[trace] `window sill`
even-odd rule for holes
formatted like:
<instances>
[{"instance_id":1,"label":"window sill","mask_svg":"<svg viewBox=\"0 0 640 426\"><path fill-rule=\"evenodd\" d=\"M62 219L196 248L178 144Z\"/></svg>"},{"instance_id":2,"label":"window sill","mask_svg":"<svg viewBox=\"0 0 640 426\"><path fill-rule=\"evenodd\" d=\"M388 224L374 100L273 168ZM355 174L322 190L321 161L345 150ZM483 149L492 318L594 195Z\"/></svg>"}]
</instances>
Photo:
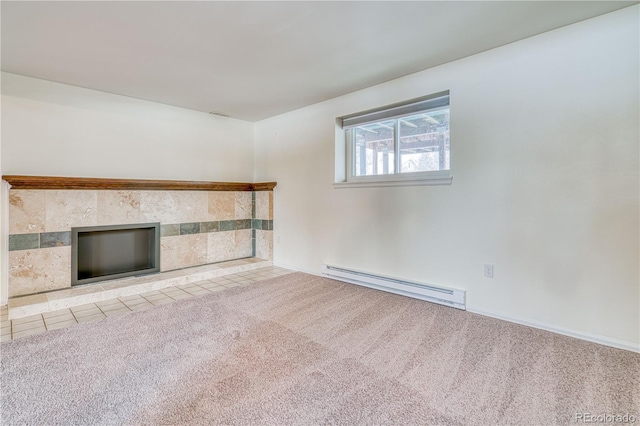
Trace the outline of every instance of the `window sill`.
<instances>
[{"instance_id":1,"label":"window sill","mask_svg":"<svg viewBox=\"0 0 640 426\"><path fill-rule=\"evenodd\" d=\"M404 179L365 180L353 181L337 182L333 183L334 189L356 188L363 187L387 187L410 186L424 186L447 185L452 185L453 176L439 176L439 177Z\"/></svg>"}]
</instances>

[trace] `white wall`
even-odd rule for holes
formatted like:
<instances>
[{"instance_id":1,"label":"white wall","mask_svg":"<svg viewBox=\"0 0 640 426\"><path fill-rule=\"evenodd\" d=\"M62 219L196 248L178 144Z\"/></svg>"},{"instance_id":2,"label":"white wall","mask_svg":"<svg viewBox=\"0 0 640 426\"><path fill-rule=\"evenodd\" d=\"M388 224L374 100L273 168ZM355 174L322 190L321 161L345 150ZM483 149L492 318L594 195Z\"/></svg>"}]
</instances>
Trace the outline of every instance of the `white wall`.
<instances>
[{"instance_id":1,"label":"white wall","mask_svg":"<svg viewBox=\"0 0 640 426\"><path fill-rule=\"evenodd\" d=\"M640 341L639 242L639 6L635 6L269 119L256 123L255 181L276 181L274 263L317 273L322 262L425 282L466 289L470 308L580 334L591 334L637 347ZM451 93L451 159L453 179L452 186L334 189L335 117L449 89ZM495 279L483 278L483 263L495 264Z\"/></svg>"},{"instance_id":2,"label":"white wall","mask_svg":"<svg viewBox=\"0 0 640 426\"><path fill-rule=\"evenodd\" d=\"M220 117L194 111L7 73L2 73L2 174L8 174L159 179L230 181L253 181L253 123Z\"/></svg>"}]
</instances>

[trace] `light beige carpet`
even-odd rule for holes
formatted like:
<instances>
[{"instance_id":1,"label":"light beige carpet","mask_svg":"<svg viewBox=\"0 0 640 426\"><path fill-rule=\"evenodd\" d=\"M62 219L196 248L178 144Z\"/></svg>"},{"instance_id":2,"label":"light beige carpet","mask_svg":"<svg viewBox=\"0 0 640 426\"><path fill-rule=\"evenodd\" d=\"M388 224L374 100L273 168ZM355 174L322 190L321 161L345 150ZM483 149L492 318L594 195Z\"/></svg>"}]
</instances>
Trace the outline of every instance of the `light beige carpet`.
<instances>
[{"instance_id":1,"label":"light beige carpet","mask_svg":"<svg viewBox=\"0 0 640 426\"><path fill-rule=\"evenodd\" d=\"M243 425L386 424L409 425L533 425L576 424L576 413L640 415L640 355L545 332L420 301L300 273L296 273L248 286L158 307L1 344L1 425Z\"/></svg>"}]
</instances>

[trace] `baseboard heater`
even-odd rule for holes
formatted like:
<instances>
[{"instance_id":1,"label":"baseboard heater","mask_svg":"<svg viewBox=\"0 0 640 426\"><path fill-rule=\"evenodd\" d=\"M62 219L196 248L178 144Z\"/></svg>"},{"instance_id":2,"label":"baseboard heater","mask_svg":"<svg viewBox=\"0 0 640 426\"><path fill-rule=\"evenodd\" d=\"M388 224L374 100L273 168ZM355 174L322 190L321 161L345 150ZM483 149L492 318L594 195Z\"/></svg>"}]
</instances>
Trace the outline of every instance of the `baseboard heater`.
<instances>
[{"instance_id":1,"label":"baseboard heater","mask_svg":"<svg viewBox=\"0 0 640 426\"><path fill-rule=\"evenodd\" d=\"M464 310L466 310L465 297L465 291L440 287L404 280L348 269L323 264L321 268L322 274L327 277L341 281L402 295Z\"/></svg>"}]
</instances>

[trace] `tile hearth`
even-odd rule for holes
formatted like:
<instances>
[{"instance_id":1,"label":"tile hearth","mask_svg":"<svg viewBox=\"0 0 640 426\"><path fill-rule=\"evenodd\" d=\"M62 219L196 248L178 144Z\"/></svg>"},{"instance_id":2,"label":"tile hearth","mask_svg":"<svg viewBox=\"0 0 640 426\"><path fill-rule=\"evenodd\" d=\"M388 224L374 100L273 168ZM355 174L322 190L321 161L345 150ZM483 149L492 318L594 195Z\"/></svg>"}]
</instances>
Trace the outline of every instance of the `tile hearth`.
<instances>
[{"instance_id":1,"label":"tile hearth","mask_svg":"<svg viewBox=\"0 0 640 426\"><path fill-rule=\"evenodd\" d=\"M23 317L9 320L9 308L2 305L0 313L0 322L1 328L0 341L3 342L48 331L69 327L79 323L103 319L110 316L121 315L131 312L145 309L183 299L200 296L239 286L257 284L261 281L274 277L291 273L294 271L272 266L260 266L259 268L171 286L136 294L103 300ZM244 265L262 265L255 261ZM237 265L228 266L227 271Z\"/></svg>"},{"instance_id":2,"label":"tile hearth","mask_svg":"<svg viewBox=\"0 0 640 426\"><path fill-rule=\"evenodd\" d=\"M110 280L99 283L75 287L67 289L11 298L8 302L8 319L12 320L30 316L91 303L95 303L167 288L220 277L237 273L245 272L272 265L272 261L253 257L234 260L148 275Z\"/></svg>"}]
</instances>

